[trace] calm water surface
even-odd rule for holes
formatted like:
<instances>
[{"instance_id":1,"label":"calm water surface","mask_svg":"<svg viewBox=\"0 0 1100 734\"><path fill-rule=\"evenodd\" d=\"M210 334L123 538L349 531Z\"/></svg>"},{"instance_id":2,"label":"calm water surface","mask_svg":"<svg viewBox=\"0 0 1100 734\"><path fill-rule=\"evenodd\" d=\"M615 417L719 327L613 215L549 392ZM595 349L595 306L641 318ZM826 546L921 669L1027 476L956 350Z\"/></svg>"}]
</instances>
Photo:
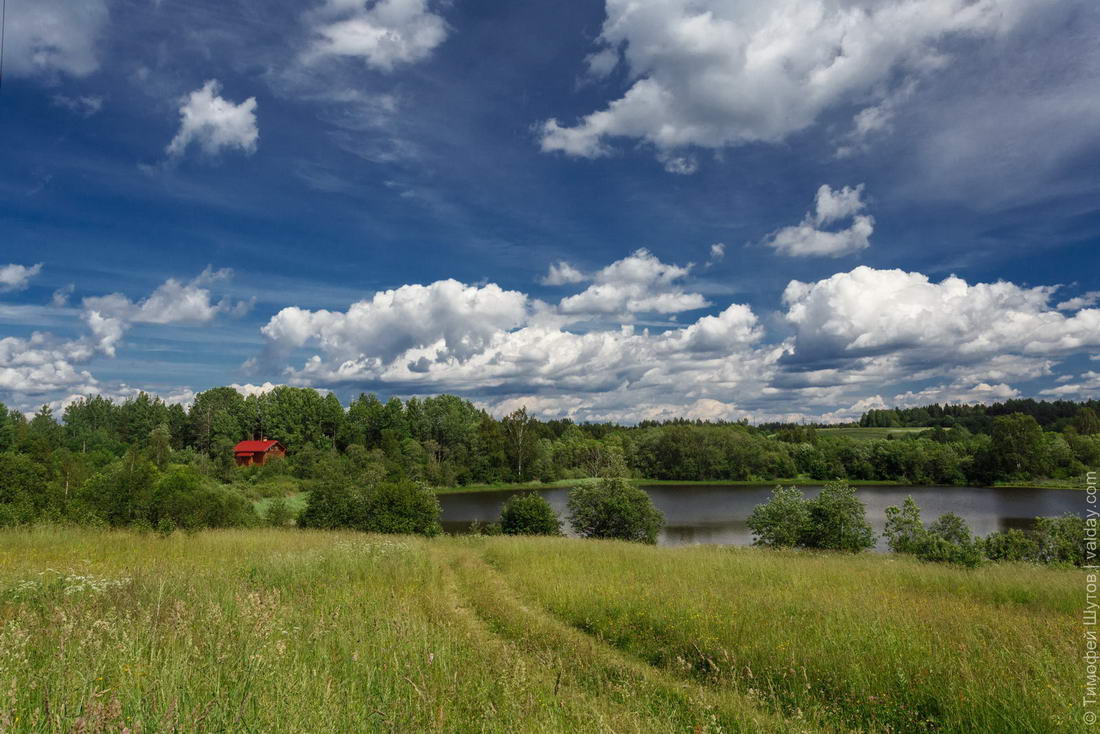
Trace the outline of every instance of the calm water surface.
<instances>
[{"instance_id":1,"label":"calm water surface","mask_svg":"<svg viewBox=\"0 0 1100 734\"><path fill-rule=\"evenodd\" d=\"M1067 513L1084 514L1085 493L1073 490L948 487L865 486L857 488L857 496L866 506L868 520L880 535L885 522L885 508L902 503L911 494L920 507L926 524L946 512L953 512L963 517L976 535L984 535L1003 529L1028 526L1035 517L1061 515ZM753 541L745 521L756 505L767 501L774 486L661 485L643 486L665 517L665 525L658 542L663 545L707 544L748 545ZM448 532L464 532L474 520L486 523L498 520L501 505L514 491L449 494L440 496L443 525ZM565 519L568 487L540 491L561 518ZM808 497L816 496L820 487L808 487L803 489ZM879 549L885 549L885 542L879 539Z\"/></svg>"}]
</instances>

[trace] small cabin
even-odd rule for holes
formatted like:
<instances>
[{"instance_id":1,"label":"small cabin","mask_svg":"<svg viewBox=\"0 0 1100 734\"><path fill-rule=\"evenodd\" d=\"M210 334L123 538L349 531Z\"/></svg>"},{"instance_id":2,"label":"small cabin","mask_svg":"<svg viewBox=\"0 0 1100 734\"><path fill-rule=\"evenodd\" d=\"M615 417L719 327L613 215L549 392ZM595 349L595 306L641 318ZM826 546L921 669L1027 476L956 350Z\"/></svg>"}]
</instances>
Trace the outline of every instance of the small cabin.
<instances>
[{"instance_id":1,"label":"small cabin","mask_svg":"<svg viewBox=\"0 0 1100 734\"><path fill-rule=\"evenodd\" d=\"M286 453L285 447L277 440L250 440L242 441L235 446L234 453L237 466L264 465L270 457L284 457Z\"/></svg>"}]
</instances>

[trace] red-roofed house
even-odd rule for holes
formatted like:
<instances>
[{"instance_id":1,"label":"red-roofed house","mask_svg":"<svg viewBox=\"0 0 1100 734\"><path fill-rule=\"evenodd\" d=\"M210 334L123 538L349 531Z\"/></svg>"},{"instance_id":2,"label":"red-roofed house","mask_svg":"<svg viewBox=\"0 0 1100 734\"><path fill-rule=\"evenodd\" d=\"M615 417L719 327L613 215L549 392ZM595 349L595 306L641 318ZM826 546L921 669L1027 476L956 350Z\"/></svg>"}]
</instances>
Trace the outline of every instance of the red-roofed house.
<instances>
[{"instance_id":1,"label":"red-roofed house","mask_svg":"<svg viewBox=\"0 0 1100 734\"><path fill-rule=\"evenodd\" d=\"M287 452L279 441L263 439L265 440L246 440L237 444L234 451L237 466L263 465L271 456L284 457Z\"/></svg>"}]
</instances>

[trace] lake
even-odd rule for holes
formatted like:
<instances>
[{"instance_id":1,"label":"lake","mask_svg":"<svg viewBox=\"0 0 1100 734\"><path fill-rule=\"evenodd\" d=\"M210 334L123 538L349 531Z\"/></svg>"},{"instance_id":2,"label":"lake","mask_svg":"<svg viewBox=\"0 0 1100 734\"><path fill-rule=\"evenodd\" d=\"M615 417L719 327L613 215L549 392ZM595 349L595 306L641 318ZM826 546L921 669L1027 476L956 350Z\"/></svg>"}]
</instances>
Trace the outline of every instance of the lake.
<instances>
[{"instance_id":1,"label":"lake","mask_svg":"<svg viewBox=\"0 0 1100 734\"><path fill-rule=\"evenodd\" d=\"M900 506L907 495L911 495L920 507L924 521L928 524L943 513L954 512L965 519L974 533L983 536L1001 529L1027 527L1035 517L1071 513L1084 515L1086 492L1061 489L1036 489L920 486L862 486L857 488L857 496L866 506L868 520L880 536L884 526L886 508L893 505ZM745 522L754 507L768 500L774 484L755 486L687 485L642 485L665 516L665 526L657 542L663 545L709 544L732 545L750 545L753 540ZM514 491L450 493L439 497L443 509L442 522L446 532L465 532L474 520L486 523L498 520L501 505ZM539 490L562 519L566 519L568 488ZM805 487L807 497L816 496L821 487ZM879 538L879 550L885 550L885 541Z\"/></svg>"}]
</instances>

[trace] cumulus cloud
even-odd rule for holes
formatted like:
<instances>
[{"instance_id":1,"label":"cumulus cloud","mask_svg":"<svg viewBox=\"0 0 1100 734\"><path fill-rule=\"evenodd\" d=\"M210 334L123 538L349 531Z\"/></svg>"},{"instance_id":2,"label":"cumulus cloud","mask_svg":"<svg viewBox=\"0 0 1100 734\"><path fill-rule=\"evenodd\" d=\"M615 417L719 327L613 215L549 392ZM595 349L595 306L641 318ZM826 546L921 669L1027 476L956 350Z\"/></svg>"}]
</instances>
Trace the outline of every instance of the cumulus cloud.
<instances>
[{"instance_id":1,"label":"cumulus cloud","mask_svg":"<svg viewBox=\"0 0 1100 734\"><path fill-rule=\"evenodd\" d=\"M5 73L15 76L51 76L63 74L75 77L86 77L99 69L98 42L110 16L104 0L36 0L32 2L12 2L7 9L5 41Z\"/></svg>"},{"instance_id":2,"label":"cumulus cloud","mask_svg":"<svg viewBox=\"0 0 1100 734\"><path fill-rule=\"evenodd\" d=\"M308 62L331 56L359 58L370 68L387 72L398 66L423 61L444 41L449 31L444 18L430 10L427 0L328 0L325 4L309 16L313 23L314 38L304 58Z\"/></svg>"},{"instance_id":3,"label":"cumulus cloud","mask_svg":"<svg viewBox=\"0 0 1100 734\"><path fill-rule=\"evenodd\" d=\"M165 150L171 158L181 156L192 143L197 143L205 154L214 155L228 149L238 149L247 154L255 152L259 135L256 116L257 103L254 96L236 104L220 96L221 86L217 80L208 80L201 88L192 92L181 100L179 111L181 117L180 128Z\"/></svg>"},{"instance_id":4,"label":"cumulus cloud","mask_svg":"<svg viewBox=\"0 0 1100 734\"><path fill-rule=\"evenodd\" d=\"M790 256L820 256L839 257L868 248L874 227L874 219L869 215L858 213L866 206L862 200L863 184L854 187L845 187L835 191L829 185L822 185L817 191L814 211L806 213L800 224L781 228L766 238L764 243L782 254ZM850 218L851 222L847 228L832 231L821 228Z\"/></svg>"},{"instance_id":5,"label":"cumulus cloud","mask_svg":"<svg viewBox=\"0 0 1100 734\"><path fill-rule=\"evenodd\" d=\"M1078 296L1068 299L1057 304L1057 310L1073 311L1094 306L1100 301L1100 291L1089 291Z\"/></svg>"},{"instance_id":6,"label":"cumulus cloud","mask_svg":"<svg viewBox=\"0 0 1100 734\"><path fill-rule=\"evenodd\" d=\"M713 243L709 249L709 256L708 265L714 264L720 261L724 258L726 245L723 243Z\"/></svg>"},{"instance_id":7,"label":"cumulus cloud","mask_svg":"<svg viewBox=\"0 0 1100 734\"><path fill-rule=\"evenodd\" d=\"M0 337L0 397L21 409L33 409L45 402L58 410L81 397L98 394L118 399L134 396L143 389L116 382L102 383L86 367L99 356L114 357L127 330L135 323L193 325L207 324L218 315L240 313L240 304L223 297L216 300L211 290L231 277L231 271L208 268L187 283L170 277L145 297L135 301L120 293L84 298L79 314L85 332L74 338L66 338L44 331L35 331L28 337ZM54 292L52 306L42 307L67 319L72 313L66 306L74 289L71 285ZM160 396L168 402L188 403L195 396L189 388L178 387L160 391Z\"/></svg>"},{"instance_id":8,"label":"cumulus cloud","mask_svg":"<svg viewBox=\"0 0 1100 734\"><path fill-rule=\"evenodd\" d=\"M450 279L426 285L407 285L375 294L372 298L352 304L346 312L311 311L295 307L283 308L261 331L271 344L283 350L298 348L308 343L318 343L329 356L341 360L363 359L365 349L375 364L389 363L399 355L417 351L417 358L446 360L450 358L463 359L483 349L499 331L517 326L527 318L528 296L516 291L507 291L492 283L482 287L466 285Z\"/></svg>"},{"instance_id":9,"label":"cumulus cloud","mask_svg":"<svg viewBox=\"0 0 1100 734\"><path fill-rule=\"evenodd\" d=\"M0 292L12 292L24 290L28 287L30 281L41 272L43 264L39 263L31 266L26 266L18 264L10 264L0 267Z\"/></svg>"},{"instance_id":10,"label":"cumulus cloud","mask_svg":"<svg viewBox=\"0 0 1100 734\"><path fill-rule=\"evenodd\" d=\"M186 283L170 277L147 297L136 302L121 293L85 298L83 302L83 317L96 342L96 349L109 356L114 356L116 346L130 325L136 323L201 325L209 322L222 312L240 316L250 302L233 302L225 298L215 301L210 287L227 280L232 276L232 269L214 270L208 266L200 275Z\"/></svg>"},{"instance_id":11,"label":"cumulus cloud","mask_svg":"<svg viewBox=\"0 0 1100 734\"><path fill-rule=\"evenodd\" d=\"M704 308L709 304L701 294L686 292L679 282L689 274L692 265L680 266L663 263L646 249L639 249L628 257L612 263L595 274L592 285L580 293L563 299L559 305L560 312L567 315L613 315L628 316L641 313L671 314Z\"/></svg>"},{"instance_id":12,"label":"cumulus cloud","mask_svg":"<svg viewBox=\"0 0 1100 734\"><path fill-rule=\"evenodd\" d=\"M991 36L1015 25L1032 0L942 0L931 4L917 0L849 1L843 0L780 0L764 3L741 0L673 0L642 4L631 0L606 0L606 18L599 40L602 49L588 59L590 71L608 74L621 54L633 82L621 98L569 125L552 118L541 124L541 149L592 158L609 153L608 138L638 138L665 152L688 146L717 148L759 141L777 142L813 124L826 110L843 105L864 104L869 111L862 123L868 130L884 128L893 112L882 107L902 88L950 63L949 46L960 41Z\"/></svg>"},{"instance_id":13,"label":"cumulus cloud","mask_svg":"<svg viewBox=\"0 0 1100 734\"><path fill-rule=\"evenodd\" d=\"M572 415L589 419L672 415L678 406L695 405L700 415L717 413L719 402L724 415L740 414L733 397L751 385L762 385L785 349L762 344L764 329L750 307L737 303L678 328L651 331L620 321L631 316L630 309L658 310L685 296L678 284L690 268L662 263L648 251L640 250L598 271L579 302L568 296L555 306L535 301L521 292L505 290L494 284L472 286L449 280L381 292L340 312L286 308L261 329L268 342L267 356L279 355L281 362L294 352L304 352L302 366L285 370L283 377L288 383L336 388L382 386L387 390L420 393L447 390L478 398L495 411L525 405L538 414ZM578 315L589 316L595 313L608 319L576 331L567 327Z\"/></svg>"},{"instance_id":14,"label":"cumulus cloud","mask_svg":"<svg viewBox=\"0 0 1100 734\"><path fill-rule=\"evenodd\" d=\"M1049 373L1054 359L1100 343L1100 309L1082 309L1070 317L1049 306L1054 286L1028 288L1005 282L969 284L955 275L934 283L925 274L895 270L878 270L862 266L813 283L791 281L784 292L785 320L794 328L793 353L786 361L793 369L786 375L787 385L846 385L953 377L956 384L968 379L996 384L1011 379L1031 379Z\"/></svg>"},{"instance_id":15,"label":"cumulus cloud","mask_svg":"<svg viewBox=\"0 0 1100 734\"><path fill-rule=\"evenodd\" d=\"M540 283L547 286L557 286L585 282L589 278L583 273L567 262L563 261L550 264L547 275L539 279Z\"/></svg>"}]
</instances>

